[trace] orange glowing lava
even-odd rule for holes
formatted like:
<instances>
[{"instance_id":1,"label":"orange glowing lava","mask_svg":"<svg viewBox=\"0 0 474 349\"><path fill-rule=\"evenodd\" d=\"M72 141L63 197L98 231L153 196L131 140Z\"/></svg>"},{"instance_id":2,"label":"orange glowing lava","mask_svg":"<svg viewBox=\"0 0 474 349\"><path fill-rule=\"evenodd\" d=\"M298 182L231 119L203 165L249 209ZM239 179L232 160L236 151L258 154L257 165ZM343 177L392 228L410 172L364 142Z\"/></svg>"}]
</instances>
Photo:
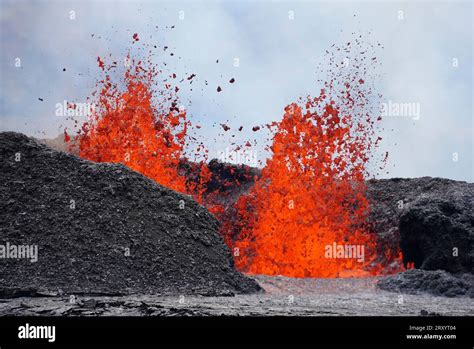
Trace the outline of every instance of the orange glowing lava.
<instances>
[{"instance_id":1,"label":"orange glowing lava","mask_svg":"<svg viewBox=\"0 0 474 349\"><path fill-rule=\"evenodd\" d=\"M172 95L180 89L173 89L169 83L159 86L161 100L171 105L154 101L154 78L161 72L133 60L125 73L122 90L108 75L99 84L97 107L93 116L82 128L74 139L81 157L98 162L113 162L122 163L163 185L177 191L193 195L196 200L204 205L221 220L225 240L232 249L236 265L239 270L252 274L282 275L294 277L354 277L387 273L385 260L397 264L390 272L401 269L401 256L398 251L377 252L377 240L367 227L370 206L365 194L368 161L380 138L374 138L373 117L357 109L366 102L366 96L361 88L366 81L355 76L343 84L343 89L337 92L332 80L318 97L301 100L286 107L283 119L268 126L273 132L271 155L251 191L241 196L236 203L237 217L226 215L213 193L205 193L212 174L205 163L194 164L194 179L190 181L180 170L180 163L186 159L185 153L188 131L192 126L185 113L177 108L177 98ZM100 69L107 71L106 63L98 57ZM230 230L238 232L237 236L229 237Z\"/></svg>"},{"instance_id":2,"label":"orange glowing lava","mask_svg":"<svg viewBox=\"0 0 474 349\"><path fill-rule=\"evenodd\" d=\"M81 157L98 162L111 162L122 163L165 186L180 192L186 192L186 179L178 173L179 162L183 155L186 135L189 123L186 119L186 113L174 108L167 110L161 105L157 106L152 101L152 88L153 78L156 73L153 69L144 70L141 62L135 62L126 70L124 80L125 90L121 92L116 84L112 83L109 75L100 83L98 103L94 117L82 126L82 132L78 135L79 153Z\"/></svg>"},{"instance_id":3,"label":"orange glowing lava","mask_svg":"<svg viewBox=\"0 0 474 349\"><path fill-rule=\"evenodd\" d=\"M359 54L352 61L352 69L347 67L333 55L328 66L331 76L318 97L314 98L308 97L286 107L282 121L270 125L274 131L271 148L271 156L267 161L261 176L247 195L241 196L238 202L237 235L232 242L236 265L242 271L252 274L283 275L293 277L355 277L397 272L403 270L401 252L387 250L381 251L376 235L371 231L368 222L370 206L367 198L365 181L368 177L368 163L374 156L380 137L376 135L375 122L381 120L373 106L375 97L370 86L366 83L367 63L372 67L377 58ZM349 43L336 50L350 56L353 47L358 48L361 43L356 39L356 45Z\"/></svg>"},{"instance_id":4,"label":"orange glowing lava","mask_svg":"<svg viewBox=\"0 0 474 349\"><path fill-rule=\"evenodd\" d=\"M316 277L359 276L368 274L374 269L376 242L372 236L365 232L363 225L367 217L369 204L364 194L365 186L364 181L366 154L365 138L353 135L352 119L346 115L340 115L333 102L326 103L324 92L321 97L309 100L304 107L294 104L287 107L282 121L277 124L272 146L273 156L268 160L260 178L248 196L242 197L238 203L240 215L247 224L242 227L241 234L234 247L240 249L236 264L240 269L253 274L282 275L297 277ZM355 258L337 258L337 253L332 253L334 244L344 246L351 245L364 252L363 261L359 261ZM320 114L317 110L319 105L324 105Z\"/></svg>"}]
</instances>

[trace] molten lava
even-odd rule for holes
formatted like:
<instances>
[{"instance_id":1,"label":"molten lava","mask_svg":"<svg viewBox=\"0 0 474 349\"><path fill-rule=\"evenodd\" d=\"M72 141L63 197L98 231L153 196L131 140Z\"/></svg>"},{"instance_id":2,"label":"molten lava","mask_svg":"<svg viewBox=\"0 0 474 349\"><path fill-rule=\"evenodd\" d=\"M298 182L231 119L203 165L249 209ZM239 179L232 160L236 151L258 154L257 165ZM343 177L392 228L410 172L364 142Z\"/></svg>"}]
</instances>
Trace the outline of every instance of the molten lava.
<instances>
[{"instance_id":1,"label":"molten lava","mask_svg":"<svg viewBox=\"0 0 474 349\"><path fill-rule=\"evenodd\" d=\"M120 91L117 85L112 83L109 74L101 83L96 112L91 120L83 125L82 130L78 137L79 151L81 157L98 162L113 162L122 163L165 186L181 192L186 192L186 179L178 173L179 162L183 155L186 135L189 123L186 119L186 112L181 112L176 108L166 111L163 106L157 106L152 103L152 85L155 72L153 69L145 70L140 62L134 62L125 72L124 82L126 87L125 91ZM102 61L101 67L105 66Z\"/></svg>"},{"instance_id":2,"label":"molten lava","mask_svg":"<svg viewBox=\"0 0 474 349\"><path fill-rule=\"evenodd\" d=\"M364 230L369 204L364 194L365 188L364 180L367 145L367 139L354 133L353 119L348 115L341 115L333 101L327 101L323 90L320 97L310 100L302 107L294 103L287 107L282 121L277 124L272 146L273 156L268 160L261 177L247 196L241 197L238 203L239 214L245 224L241 225L241 234L233 247L239 249L239 256L235 262L240 269L253 274L282 275L297 277L316 277L359 276L367 274L375 267L376 253L376 240ZM363 262L353 258L336 258L336 254L328 257L328 251L334 245L362 247L365 252Z\"/></svg>"},{"instance_id":3,"label":"molten lava","mask_svg":"<svg viewBox=\"0 0 474 349\"><path fill-rule=\"evenodd\" d=\"M119 162L174 190L192 195L196 200L204 205L221 220L223 237L234 252L236 266L242 271L253 274L282 275L297 277L341 277L373 275L401 269L401 256L395 251L377 252L378 242L367 226L369 203L365 195L368 162L381 137L374 138L374 118L363 110L368 98L361 87L367 82L356 74L337 87L332 79L316 98L308 98L287 106L282 120L266 126L274 132L270 149L272 154L252 188L238 199L235 206L236 216L224 211L216 192L208 192L207 187L211 180L212 174L205 162L194 164L186 160L185 149L189 136L188 131L192 126L185 113L177 108L177 99L173 94L180 90L165 82L161 88L158 104L154 99L154 79L159 72L151 66L144 68L141 61L133 61L125 73L122 90L107 75L100 83L97 107L91 119L87 121L74 139L81 157L98 162ZM191 168L192 178L181 170L183 161ZM110 68L98 57L99 67L106 72ZM394 260L396 266L390 270L385 266ZM358 255L347 255L344 251L358 251ZM253 132L259 131L261 127L253 127ZM65 131L65 138L69 141L69 136Z\"/></svg>"},{"instance_id":4,"label":"molten lava","mask_svg":"<svg viewBox=\"0 0 474 349\"><path fill-rule=\"evenodd\" d=\"M328 65L330 76L318 97L303 99L286 107L282 121L271 124L274 133L270 149L272 153L254 186L247 195L241 196L237 203L237 235L232 244L237 267L242 271L253 274L282 275L293 277L352 277L390 273L403 270L400 251L381 251L376 235L371 230L368 221L370 206L365 194L369 160L373 159L380 137L376 135L375 122L381 120L375 107L376 98L367 82L368 73L367 59L371 67L376 58L369 59L361 52L352 59L352 68L333 55ZM349 56L354 49L359 53L361 42L357 39L354 46L349 42L337 51Z\"/></svg>"}]
</instances>

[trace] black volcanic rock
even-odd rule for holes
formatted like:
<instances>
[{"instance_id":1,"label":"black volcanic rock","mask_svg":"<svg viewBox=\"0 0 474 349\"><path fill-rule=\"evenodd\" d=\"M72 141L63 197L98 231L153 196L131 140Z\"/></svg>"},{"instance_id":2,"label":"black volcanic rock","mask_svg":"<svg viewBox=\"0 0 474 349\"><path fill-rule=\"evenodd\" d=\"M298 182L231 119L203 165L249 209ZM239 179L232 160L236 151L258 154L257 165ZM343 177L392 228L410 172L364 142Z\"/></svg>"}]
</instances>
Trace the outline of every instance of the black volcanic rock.
<instances>
[{"instance_id":1,"label":"black volcanic rock","mask_svg":"<svg viewBox=\"0 0 474 349\"><path fill-rule=\"evenodd\" d=\"M369 227L378 238L379 255L384 256L387 250L394 252L402 250L404 263L414 263L415 268L434 270L440 269L455 273L473 272L474 238L474 184L440 178L422 177L420 178L406 179L400 178L372 180L367 181L367 196L370 203ZM235 219L234 204L241 194L245 194L253 187L255 177L260 177L260 169L223 163L213 159L209 165L212 175L210 190L221 204L225 207L225 219ZM389 261L380 261L387 264L385 268L390 269ZM453 248L458 248L456 257Z\"/></svg>"},{"instance_id":2,"label":"black volcanic rock","mask_svg":"<svg viewBox=\"0 0 474 349\"><path fill-rule=\"evenodd\" d=\"M224 163L216 159L214 159L209 162L208 167L211 172L211 180L207 187L208 192L212 192L218 190L226 192L230 192L238 196L243 192L247 192L251 186L253 186L255 179L260 177L261 173L260 169L241 164L242 165L237 165L228 163Z\"/></svg>"},{"instance_id":3,"label":"black volcanic rock","mask_svg":"<svg viewBox=\"0 0 474 349\"><path fill-rule=\"evenodd\" d=\"M247 193L254 184L256 179L261 176L261 170L256 168L241 164L239 165L222 162L216 159L212 159L207 166L211 174L210 179L206 186L205 195L216 194L221 204L232 206L238 199L240 195ZM195 182L199 181L200 169L198 165L190 161L182 160L180 164L180 173L187 178L188 181Z\"/></svg>"},{"instance_id":4,"label":"black volcanic rock","mask_svg":"<svg viewBox=\"0 0 474 349\"><path fill-rule=\"evenodd\" d=\"M7 296L31 294L128 294L133 293L227 295L260 291L258 284L235 270L230 252L218 233L218 223L213 216L191 199L164 187L120 164L93 163L62 152L55 151L21 134L10 132L0 133L0 245L38 245L38 262L32 262L28 259L0 259L0 295Z\"/></svg>"},{"instance_id":5,"label":"black volcanic rock","mask_svg":"<svg viewBox=\"0 0 474 349\"><path fill-rule=\"evenodd\" d=\"M474 249L473 243L474 219L473 214L474 184L439 178L424 177L420 178L400 178L372 180L367 181L367 195L371 208L369 223L372 231L377 235L379 243L379 253L382 257L387 250L395 252L402 249L405 264L413 262L416 268L431 270L441 269L454 273L472 273ZM225 207L224 220L231 220L236 218L235 210L233 206L239 196L248 192L254 184L254 177L260 177L260 169L223 163L213 159L208 166L212 174L208 192L212 193L212 199ZM183 174L191 181L196 180L198 173L190 162L183 166Z\"/></svg>"},{"instance_id":6,"label":"black volcanic rock","mask_svg":"<svg viewBox=\"0 0 474 349\"><path fill-rule=\"evenodd\" d=\"M212 159L208 164L208 168L210 172L210 179L203 194L207 207L217 205L223 209L217 216L224 228L220 230L229 238L234 241L239 233L238 224L234 224L240 220L235 204L239 199L241 195L246 195L254 185L256 179L260 178L262 171L258 168L252 167L242 164L238 165L230 163L224 163L217 159ZM180 163L180 173L185 176L188 182L194 182L199 180L200 168L197 164L185 160Z\"/></svg>"},{"instance_id":7,"label":"black volcanic rock","mask_svg":"<svg viewBox=\"0 0 474 349\"><path fill-rule=\"evenodd\" d=\"M385 277L378 281L377 286L381 289L393 292L398 292L411 294L428 293L438 296L454 297L463 296L474 297L474 275L470 274L465 274L456 276L441 270L434 271L428 270L414 269L391 276Z\"/></svg>"},{"instance_id":8,"label":"black volcanic rock","mask_svg":"<svg viewBox=\"0 0 474 349\"><path fill-rule=\"evenodd\" d=\"M379 255L383 257L387 250L392 252L392 256L401 249L405 265L412 262L416 268L431 270L441 269L454 273L472 273L474 249L474 215L473 211L474 191L474 184L440 178L423 177L415 178L372 179L367 181L367 196L370 203L369 229L377 235ZM214 159L209 164L212 176L209 191L213 193L213 198L225 207L224 220L236 220L234 204L242 194L246 194L253 186L255 177L261 177L260 169L224 163ZM390 260L380 260L388 271L391 267ZM195 171L187 169L186 176L191 179ZM231 232L231 239L239 232ZM457 248L457 257L455 253L454 248Z\"/></svg>"},{"instance_id":9,"label":"black volcanic rock","mask_svg":"<svg viewBox=\"0 0 474 349\"><path fill-rule=\"evenodd\" d=\"M403 252L405 261L413 261L415 268L430 270L442 269L454 273L472 272L474 264L474 213L473 209L474 185L458 185L452 186L441 195L429 194L418 197L400 217L400 245Z\"/></svg>"},{"instance_id":10,"label":"black volcanic rock","mask_svg":"<svg viewBox=\"0 0 474 349\"><path fill-rule=\"evenodd\" d=\"M374 230L389 248L395 248L397 243L400 246L405 264L409 262L414 263L415 268L430 270L442 269L454 273L473 273L474 239L474 214L473 210L474 194L474 184L440 178L422 177L423 178L375 180L368 181L368 196L371 202L371 219Z\"/></svg>"}]
</instances>

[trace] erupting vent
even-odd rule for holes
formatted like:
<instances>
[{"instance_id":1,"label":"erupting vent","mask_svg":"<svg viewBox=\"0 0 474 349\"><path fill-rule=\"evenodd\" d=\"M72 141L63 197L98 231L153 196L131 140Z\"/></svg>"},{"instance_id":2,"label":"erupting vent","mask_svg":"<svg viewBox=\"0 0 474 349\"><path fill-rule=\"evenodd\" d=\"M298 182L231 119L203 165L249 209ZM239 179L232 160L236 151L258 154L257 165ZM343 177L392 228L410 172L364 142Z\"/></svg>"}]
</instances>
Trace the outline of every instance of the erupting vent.
<instances>
[{"instance_id":1,"label":"erupting vent","mask_svg":"<svg viewBox=\"0 0 474 349\"><path fill-rule=\"evenodd\" d=\"M364 193L365 164L370 146L370 141L363 124L353 125L354 119L349 115L341 115L333 101L327 101L326 93L322 91L320 97L309 99L303 108L296 104L288 106L282 121L277 124L272 146L273 156L268 160L260 178L248 196L241 197L238 203L239 214L242 219L241 235L235 246L244 252L235 261L239 268L253 274L284 275L298 277L362 276L368 273L377 273L376 239L365 231L369 205ZM358 255L340 255L341 248L358 251Z\"/></svg>"},{"instance_id":2,"label":"erupting vent","mask_svg":"<svg viewBox=\"0 0 474 349\"><path fill-rule=\"evenodd\" d=\"M372 90L358 72L365 56L343 75L337 73L325 84L318 97L308 97L286 107L283 120L265 126L272 131L271 155L254 186L237 200L236 207L237 217L223 224L223 234L234 253L235 263L240 270L253 274L283 275L295 277L341 277L375 275L402 270L401 257L398 251L379 252L377 238L368 228L369 203L365 195L365 180L368 176L367 165L380 139L376 134L374 124L381 119L367 108ZM205 162L200 163L197 179L190 182L180 171L180 162L186 159L184 150L189 137L188 131L192 126L185 112L178 110L176 92L169 83L155 89L154 78L162 73L151 65L144 68L142 62L131 60L131 66L125 71L124 92L112 82L109 73L100 83L96 112L90 120L84 124L75 139L81 157L100 162L120 162L168 187L191 195L223 220L222 207L216 204L212 194L203 195L211 174ZM152 96L171 104L171 108L155 102ZM110 69L98 58L100 69ZM392 262L391 269L386 268L387 261ZM206 153L202 145L199 150ZM159 93L153 96L156 89Z\"/></svg>"},{"instance_id":3,"label":"erupting vent","mask_svg":"<svg viewBox=\"0 0 474 349\"><path fill-rule=\"evenodd\" d=\"M161 73L150 64L146 69L142 67L142 61L131 60L124 77L125 91L121 91L118 86L111 81L110 75L106 75L105 79L99 82L99 94L97 106L92 118L88 122L84 123L77 137L77 144L80 156L89 160L100 162L113 162L122 163L165 186L182 193L194 193L196 199L201 202L202 183L208 182L209 175L206 171L207 167L202 162L199 182L187 183L185 177L179 173L179 163L185 157L184 150L188 128L191 124L186 117L186 112L179 110L174 92L169 84L164 84L160 94L163 101L171 101L171 108L166 108L164 104L152 103L154 78ZM114 67L106 67L99 58L100 68L109 70Z\"/></svg>"}]
</instances>

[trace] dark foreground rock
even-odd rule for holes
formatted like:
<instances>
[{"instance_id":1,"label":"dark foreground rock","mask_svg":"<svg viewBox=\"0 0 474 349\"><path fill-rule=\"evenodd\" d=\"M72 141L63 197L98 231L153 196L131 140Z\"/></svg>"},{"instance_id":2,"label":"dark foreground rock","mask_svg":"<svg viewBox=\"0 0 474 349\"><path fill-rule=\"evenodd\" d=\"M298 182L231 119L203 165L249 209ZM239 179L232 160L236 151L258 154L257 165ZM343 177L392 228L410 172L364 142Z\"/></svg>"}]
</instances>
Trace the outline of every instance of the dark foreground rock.
<instances>
[{"instance_id":1,"label":"dark foreground rock","mask_svg":"<svg viewBox=\"0 0 474 349\"><path fill-rule=\"evenodd\" d=\"M379 241L379 255L383 256L387 250L396 253L401 249L404 263L414 264L415 268L430 270L444 270L454 273L471 273L474 269L474 184L439 178L423 177L421 178L400 178L373 180L367 181L367 195L371 205L370 224ZM213 198L226 209L223 215L223 221L236 219L234 204L242 194L246 193L252 188L255 178L260 176L260 169L241 165L225 164L217 160L212 160L209 165L212 176L208 191L213 193ZM185 164L182 169L188 180L195 180L197 173L191 164ZM62 137L52 140L42 140L54 147L62 149ZM231 231L231 238L235 238L236 232Z\"/></svg>"},{"instance_id":2,"label":"dark foreground rock","mask_svg":"<svg viewBox=\"0 0 474 349\"><path fill-rule=\"evenodd\" d=\"M402 250L404 265L413 264L416 270L389 277L378 286L396 292L410 293L419 291L439 295L451 296L472 294L472 286L468 287L472 279L463 275L474 271L474 184L439 178L423 177L421 178L398 178L367 181L367 195L371 205L370 222L371 229L378 237L379 255L384 258L386 251L393 251L392 256ZM214 159L209 165L212 176L207 195L212 193L212 197L225 208L222 221L231 221L237 219L234 204L240 195L247 193L253 186L255 178L260 176L260 169L222 163ZM191 164L185 164L182 169L188 180L195 180L196 172ZM230 237L234 239L238 232L230 231ZM390 264L386 263L389 271Z\"/></svg>"},{"instance_id":3,"label":"dark foreground rock","mask_svg":"<svg viewBox=\"0 0 474 349\"><path fill-rule=\"evenodd\" d=\"M292 316L418 316L422 315L433 316L474 316L474 303L469 297L436 297L427 293L415 294L405 294L401 303L399 293L388 292L376 287L377 278L329 278L323 279L256 276L256 279L266 292L240 295L233 297L219 297L183 296L130 295L119 297L100 296L54 297L28 297L0 300L0 316L173 316Z\"/></svg>"},{"instance_id":4,"label":"dark foreground rock","mask_svg":"<svg viewBox=\"0 0 474 349\"><path fill-rule=\"evenodd\" d=\"M466 296L474 298L474 276L471 274L465 274L456 276L441 270L433 271L414 269L394 275L383 278L376 284L380 289L393 292L398 292L412 294L418 294L424 292L437 296L455 297L460 296Z\"/></svg>"},{"instance_id":5,"label":"dark foreground rock","mask_svg":"<svg viewBox=\"0 0 474 349\"><path fill-rule=\"evenodd\" d=\"M368 181L368 196L371 202L371 220L373 224L373 228L389 248L395 249L396 245L400 246L403 256L404 264L413 263L415 268L430 270L442 269L454 273L472 273L474 266L474 184L440 178L422 177L423 178L375 180Z\"/></svg>"},{"instance_id":6,"label":"dark foreground rock","mask_svg":"<svg viewBox=\"0 0 474 349\"><path fill-rule=\"evenodd\" d=\"M398 178L367 181L367 194L370 204L369 226L378 239L379 256L385 256L388 250L394 258L401 249L405 265L413 264L415 268L430 270L444 270L454 273L471 273L474 269L474 184L439 178L424 177L420 178L406 179ZM241 165L224 164L216 160L212 160L209 165L212 176L211 184L208 189L225 209L224 221L236 220L234 204L242 194L246 194L252 187L255 179L261 175L259 169ZM387 271L390 267L389 261L379 261L387 264ZM189 178L193 172L189 170L186 174ZM231 239L237 235L231 231Z\"/></svg>"},{"instance_id":7,"label":"dark foreground rock","mask_svg":"<svg viewBox=\"0 0 474 349\"><path fill-rule=\"evenodd\" d=\"M0 247L25 245L38 247L37 262L30 258L0 258L0 296L37 296L71 294L115 295L136 293L155 294L184 294L227 295L260 291L258 284L235 270L230 252L218 233L218 223L213 216L191 199L166 188L120 164L94 163L49 148L21 134L10 132L0 133Z\"/></svg>"}]
</instances>

